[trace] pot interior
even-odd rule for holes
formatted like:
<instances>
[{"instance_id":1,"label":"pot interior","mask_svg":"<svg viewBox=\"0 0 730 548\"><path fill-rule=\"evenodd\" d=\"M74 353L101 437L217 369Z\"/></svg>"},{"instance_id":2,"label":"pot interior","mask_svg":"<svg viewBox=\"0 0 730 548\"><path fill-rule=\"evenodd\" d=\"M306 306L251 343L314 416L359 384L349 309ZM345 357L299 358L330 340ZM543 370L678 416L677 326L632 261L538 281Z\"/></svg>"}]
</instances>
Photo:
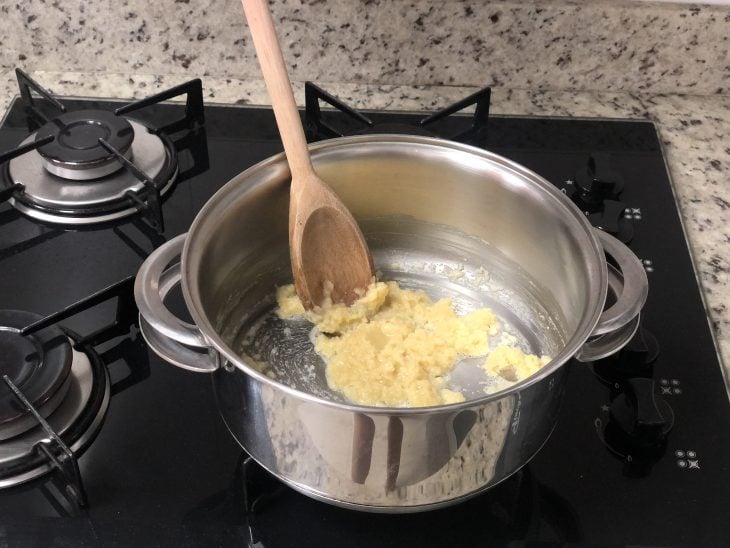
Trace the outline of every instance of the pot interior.
<instances>
[{"instance_id":1,"label":"pot interior","mask_svg":"<svg viewBox=\"0 0 730 548\"><path fill-rule=\"evenodd\" d=\"M496 155L465 146L434 139L390 135L346 138L313 145L313 161L318 174L333 187L358 221L369 244L380 279L399 281L403 286L424 290L433 298L450 297L461 314L485 306L496 311L507 337L514 337L524 351L554 358L535 378L548 373L572 355L588 337L602 309L606 288L605 262L588 223L560 192L531 172ZM316 397L342 402L342 396L328 388L321 358L313 351L308 322L284 322L275 315L275 287L291 282L288 248L288 170L282 155L255 166L231 181L208 202L191 227L182 257L183 289L192 317L213 344L234 364L267 381L281 383ZM473 359L459 364L451 376L450 386L462 391L469 401L505 386L487 376ZM500 335L490 338L493 345L502 340Z\"/></svg>"}]
</instances>

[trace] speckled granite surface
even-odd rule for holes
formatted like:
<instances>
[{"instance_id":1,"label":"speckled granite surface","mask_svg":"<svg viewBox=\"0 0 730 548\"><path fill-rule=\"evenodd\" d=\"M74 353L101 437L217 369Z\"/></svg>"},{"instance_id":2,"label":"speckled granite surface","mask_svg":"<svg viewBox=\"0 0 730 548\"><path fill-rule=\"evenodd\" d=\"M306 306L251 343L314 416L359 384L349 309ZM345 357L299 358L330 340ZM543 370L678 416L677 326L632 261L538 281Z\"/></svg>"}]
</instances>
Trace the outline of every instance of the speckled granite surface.
<instances>
[{"instance_id":1,"label":"speckled granite surface","mask_svg":"<svg viewBox=\"0 0 730 548\"><path fill-rule=\"evenodd\" d=\"M726 183L730 170L730 145L727 140L730 130L730 97L612 93L528 91L497 88L493 90L491 111L496 114L630 118L650 118L655 122L664 145L674 187L710 318L726 368L726 378L730 378L730 283L730 186ZM437 86L385 86L323 83L328 90L359 107L406 110L411 109L431 109L448 104L470 93L474 89ZM32 76L56 93L62 94L107 97L142 97L183 81L182 77L155 77L140 75L33 72ZM205 101L226 103L269 104L263 81L204 78ZM17 91L13 71L0 72L0 111L4 112ZM295 83L299 103L303 98L302 85Z\"/></svg>"},{"instance_id":2,"label":"speckled granite surface","mask_svg":"<svg viewBox=\"0 0 730 548\"><path fill-rule=\"evenodd\" d=\"M610 90L705 94L730 92L730 7L638 2L546 0L501 1L435 0L272 0L271 5L293 80L413 85L495 86L522 89ZM189 74L236 79L258 78L258 70L239 0L123 0L108 2L26 0L0 4L0 67L25 66L28 70L110 72L173 75Z\"/></svg>"}]
</instances>

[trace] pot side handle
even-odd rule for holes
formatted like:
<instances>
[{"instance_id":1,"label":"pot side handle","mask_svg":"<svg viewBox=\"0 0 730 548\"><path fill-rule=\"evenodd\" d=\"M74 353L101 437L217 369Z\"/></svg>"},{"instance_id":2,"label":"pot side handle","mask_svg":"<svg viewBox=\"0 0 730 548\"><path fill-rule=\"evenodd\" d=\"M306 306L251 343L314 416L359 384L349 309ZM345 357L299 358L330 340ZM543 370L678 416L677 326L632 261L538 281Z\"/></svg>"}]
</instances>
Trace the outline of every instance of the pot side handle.
<instances>
[{"instance_id":1,"label":"pot side handle","mask_svg":"<svg viewBox=\"0 0 730 548\"><path fill-rule=\"evenodd\" d=\"M181 282L180 257L187 234L182 234L160 246L144 261L136 277L134 293L140 316L140 330L146 342L155 353L167 361L182 368L198 372L214 372L219 366L218 354L208 343L196 326L182 320L173 314L163 302L169 292Z\"/></svg>"},{"instance_id":2,"label":"pot side handle","mask_svg":"<svg viewBox=\"0 0 730 548\"><path fill-rule=\"evenodd\" d=\"M575 356L578 361L585 362L594 361L613 354L625 346L634 335L639 326L641 310L648 296L648 279L642 263L628 247L617 239L603 231L596 228L595 232L606 254L618 264L620 271L609 264L609 286L616 288L617 301L602 313L590 339L585 343Z\"/></svg>"}]
</instances>

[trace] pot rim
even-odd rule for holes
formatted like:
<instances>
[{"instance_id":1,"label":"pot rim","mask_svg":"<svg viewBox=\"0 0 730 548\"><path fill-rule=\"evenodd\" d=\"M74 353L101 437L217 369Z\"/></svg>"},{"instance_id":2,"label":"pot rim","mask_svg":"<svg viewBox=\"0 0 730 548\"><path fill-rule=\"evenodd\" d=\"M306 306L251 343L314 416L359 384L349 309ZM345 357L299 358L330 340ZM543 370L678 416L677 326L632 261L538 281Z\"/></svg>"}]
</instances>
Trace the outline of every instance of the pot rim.
<instances>
[{"instance_id":1,"label":"pot rim","mask_svg":"<svg viewBox=\"0 0 730 548\"><path fill-rule=\"evenodd\" d=\"M458 411L501 399L539 382L548 377L572 358L590 336L598 322L604 306L608 289L608 275L604 250L587 218L568 197L540 175L507 158L480 148L439 138L399 134L371 134L334 138L308 145L315 165L317 152L336 147L343 147L373 143L403 143L428 147L446 148L478 156L518 175L536 185L552 199L558 202L565 213L583 229L578 238L582 247L590 249L597 259L590 267L589 278L597 279L598 291L591 294L586 308L593 307L593 312L585 317L559 353L535 374L502 390L462 402L422 407L382 407L332 401L296 389L279 382L256 370L231 349L222 339L207 318L198 292L192 290L189 265L195 255L200 253L194 244L197 235L210 220L210 212L222 204L229 203L228 195L239 190L239 186L259 172L283 162L288 172L285 156L283 152L265 159L232 178L205 203L194 219L186 236L181 256L181 284L183 296L192 319L205 338L222 357L242 372L276 389L280 389L301 400L347 411L389 416L418 414L431 411Z\"/></svg>"}]
</instances>

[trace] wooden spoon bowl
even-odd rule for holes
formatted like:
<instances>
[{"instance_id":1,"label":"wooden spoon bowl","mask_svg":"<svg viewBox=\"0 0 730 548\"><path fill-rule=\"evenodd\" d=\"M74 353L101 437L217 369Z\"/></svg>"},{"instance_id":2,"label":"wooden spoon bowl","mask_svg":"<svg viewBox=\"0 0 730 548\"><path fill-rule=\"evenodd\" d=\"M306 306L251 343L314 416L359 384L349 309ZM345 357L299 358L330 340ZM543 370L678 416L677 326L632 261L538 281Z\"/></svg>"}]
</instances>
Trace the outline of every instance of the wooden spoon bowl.
<instances>
[{"instance_id":1,"label":"wooden spoon bowl","mask_svg":"<svg viewBox=\"0 0 730 548\"><path fill-rule=\"evenodd\" d=\"M270 98L292 177L290 193L289 228L289 242L293 277L298 295L307 310L321 304L328 296L336 303L352 304L374 279L373 261L365 240L354 218L330 187L317 176L312 165L304 132L269 9L266 0L241 0Z\"/></svg>"}]
</instances>

